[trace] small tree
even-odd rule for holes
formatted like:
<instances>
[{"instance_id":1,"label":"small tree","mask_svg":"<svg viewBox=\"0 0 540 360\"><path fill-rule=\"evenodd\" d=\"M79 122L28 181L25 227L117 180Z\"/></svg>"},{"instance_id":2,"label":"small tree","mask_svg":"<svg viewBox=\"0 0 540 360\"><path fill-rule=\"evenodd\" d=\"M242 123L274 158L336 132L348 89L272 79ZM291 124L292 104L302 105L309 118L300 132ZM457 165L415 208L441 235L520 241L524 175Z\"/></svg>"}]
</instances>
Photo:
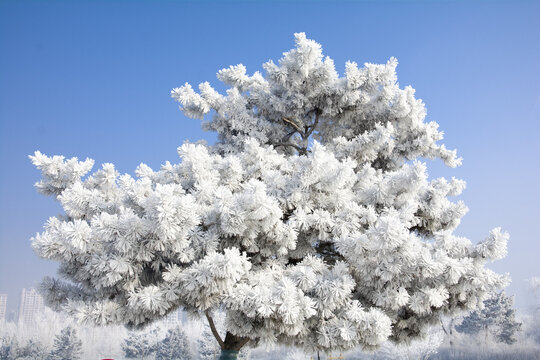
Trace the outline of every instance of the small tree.
<instances>
[{"instance_id":1,"label":"small tree","mask_svg":"<svg viewBox=\"0 0 540 360\"><path fill-rule=\"evenodd\" d=\"M77 336L75 328L71 326L68 326L61 330L60 334L56 335L52 349L48 356L47 360L73 360L80 359L82 354L82 342Z\"/></svg>"},{"instance_id":2,"label":"small tree","mask_svg":"<svg viewBox=\"0 0 540 360\"><path fill-rule=\"evenodd\" d=\"M483 309L474 311L466 317L463 320L455 329L459 332L470 334L477 334L483 331L486 340L489 334L493 335L497 340L510 345L516 342L515 336L521 329L521 323L517 322L515 318L515 310L513 307L514 301L513 296L506 296L503 291L495 294L490 298L484 301L484 305Z\"/></svg>"},{"instance_id":3,"label":"small tree","mask_svg":"<svg viewBox=\"0 0 540 360\"><path fill-rule=\"evenodd\" d=\"M39 341L30 340L23 346L18 342L16 338L12 337L4 337L0 339L0 359L5 360L28 360L45 359L47 356L47 351L43 345Z\"/></svg>"},{"instance_id":4,"label":"small tree","mask_svg":"<svg viewBox=\"0 0 540 360\"><path fill-rule=\"evenodd\" d=\"M21 350L21 352L17 360L26 360L45 359L47 355L47 351L45 347L39 341L29 340Z\"/></svg>"},{"instance_id":5,"label":"small tree","mask_svg":"<svg viewBox=\"0 0 540 360\"><path fill-rule=\"evenodd\" d=\"M11 336L4 335L0 339L0 359L7 360L14 360L19 357L21 353L21 349L17 340L17 339Z\"/></svg>"},{"instance_id":6,"label":"small tree","mask_svg":"<svg viewBox=\"0 0 540 360\"><path fill-rule=\"evenodd\" d=\"M533 306L532 313L532 318L531 333L532 337L536 340L536 342L540 343L540 277L533 277L529 280L529 284L534 296L535 302Z\"/></svg>"},{"instance_id":7,"label":"small tree","mask_svg":"<svg viewBox=\"0 0 540 360\"><path fill-rule=\"evenodd\" d=\"M219 344L216 342L214 337L211 333L209 329L205 329L202 333L201 337L197 340L198 352L200 360L212 360L216 359L217 355L219 354L220 350Z\"/></svg>"},{"instance_id":8,"label":"small tree","mask_svg":"<svg viewBox=\"0 0 540 360\"><path fill-rule=\"evenodd\" d=\"M169 330L167 334L163 340L157 345L156 360L188 360L192 359L188 341L185 334L179 325Z\"/></svg>"},{"instance_id":9,"label":"small tree","mask_svg":"<svg viewBox=\"0 0 540 360\"><path fill-rule=\"evenodd\" d=\"M86 178L94 161L48 157L36 151L31 161L44 173L37 190L59 200L66 215L49 219L44 232L33 239L33 247L40 256L61 262L60 273L75 284L47 278L41 287L49 305L68 312L81 321L100 324L121 323L131 327L142 327L178 308L206 318L224 354L233 358L246 343L295 345L310 351L339 351L357 347L374 348L388 340L407 341L422 334L443 315L478 307L491 291L505 285L506 279L484 267L485 262L505 257L508 235L498 228L491 231L487 239L477 244L452 234L468 208L448 198L460 194L466 185L462 180L428 179L427 168L420 158L438 158L452 168L462 163L455 152L438 143L443 136L435 122L425 122L426 109L411 87L400 89L395 70L398 62L393 58L383 65L347 63L344 77L339 76L331 59L323 56L321 46L301 33L296 35L296 46L277 63L270 61L264 65L265 75L258 72L249 77L243 64L220 70L217 77L231 88L223 95L204 82L197 93L187 84L171 91L185 115L198 119L214 113L202 126L219 134L216 145L186 144L179 148L180 164L165 163L157 172L142 163L136 171L138 178L119 174L111 163ZM223 308L227 315L225 337L216 332L211 313Z\"/></svg>"},{"instance_id":10,"label":"small tree","mask_svg":"<svg viewBox=\"0 0 540 360\"><path fill-rule=\"evenodd\" d=\"M251 358L251 349L248 347L242 347L238 353L237 358L239 360L250 360Z\"/></svg>"},{"instance_id":11,"label":"small tree","mask_svg":"<svg viewBox=\"0 0 540 360\"><path fill-rule=\"evenodd\" d=\"M158 340L157 329L149 329L146 331L130 331L127 338L123 341L122 345L122 349L126 358L143 360L155 353L157 349L158 345Z\"/></svg>"}]
</instances>

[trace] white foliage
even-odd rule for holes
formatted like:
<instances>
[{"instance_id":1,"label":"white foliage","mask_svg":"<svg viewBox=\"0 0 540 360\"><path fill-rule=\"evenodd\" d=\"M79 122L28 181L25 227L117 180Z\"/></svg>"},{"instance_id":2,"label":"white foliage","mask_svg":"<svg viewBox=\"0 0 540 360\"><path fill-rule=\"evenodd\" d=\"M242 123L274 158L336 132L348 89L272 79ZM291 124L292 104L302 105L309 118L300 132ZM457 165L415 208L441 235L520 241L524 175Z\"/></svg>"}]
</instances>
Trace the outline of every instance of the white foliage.
<instances>
[{"instance_id":1,"label":"white foliage","mask_svg":"<svg viewBox=\"0 0 540 360\"><path fill-rule=\"evenodd\" d=\"M431 358L433 354L436 354L444 339L443 333L440 331L430 331L424 338L415 340L407 344L393 344L388 342L383 345L380 350L374 354L373 359L380 360L427 360Z\"/></svg>"},{"instance_id":2,"label":"white foliage","mask_svg":"<svg viewBox=\"0 0 540 360\"><path fill-rule=\"evenodd\" d=\"M294 349L290 351L287 354L286 360L306 360L311 358L311 357L302 351L298 349Z\"/></svg>"},{"instance_id":3,"label":"white foliage","mask_svg":"<svg viewBox=\"0 0 540 360\"><path fill-rule=\"evenodd\" d=\"M479 307L491 291L504 285L507 279L484 267L487 261L505 257L508 235L497 228L479 245L452 233L468 210L462 202L449 200L465 189L463 180L428 179L427 167L418 158L439 158L452 168L462 160L440 143L443 136L435 122L425 122L426 110L410 86L401 90L397 82L395 58L382 65L347 63L345 76L339 77L330 58L323 58L321 45L296 33L296 47L276 63L270 61L264 65L265 74L247 75L245 66L237 65L220 71L217 77L231 88L223 96L206 83L199 85L199 94L188 84L171 91L186 116L201 118L211 112L215 115L202 126L219 134L219 141L213 146L186 143L179 148L180 164L165 163L157 172L142 163L136 170L137 177L119 174L110 163L85 178L93 162L45 156L38 152L31 158L44 177L36 186L42 193L55 196L65 209L65 215L49 219L43 232L32 239L32 246L39 256L61 262L60 274L71 282L46 279L41 287L50 306L66 311L82 323L120 324L139 328L181 307L195 315L221 308L227 311L226 331L259 344L289 344L312 350L344 350L359 346L374 348L388 340L405 341L421 334L442 315Z\"/></svg>"}]
</instances>

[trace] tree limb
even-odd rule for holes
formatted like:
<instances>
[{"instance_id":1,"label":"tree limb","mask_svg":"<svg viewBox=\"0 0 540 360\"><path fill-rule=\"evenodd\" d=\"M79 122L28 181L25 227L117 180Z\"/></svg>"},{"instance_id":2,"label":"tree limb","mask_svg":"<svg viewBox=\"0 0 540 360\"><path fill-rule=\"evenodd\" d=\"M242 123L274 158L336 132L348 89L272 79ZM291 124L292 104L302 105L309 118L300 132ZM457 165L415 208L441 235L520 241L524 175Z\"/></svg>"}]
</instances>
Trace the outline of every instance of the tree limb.
<instances>
[{"instance_id":1,"label":"tree limb","mask_svg":"<svg viewBox=\"0 0 540 360\"><path fill-rule=\"evenodd\" d=\"M446 335L449 335L448 332L445 327L441 317L439 315L439 318L442 329Z\"/></svg>"},{"instance_id":2,"label":"tree limb","mask_svg":"<svg viewBox=\"0 0 540 360\"><path fill-rule=\"evenodd\" d=\"M221 350L225 348L225 345L218 332L216 328L213 320L209 314L207 309L207 311L205 311L205 314L211 329L211 331L214 336L218 342L220 346Z\"/></svg>"},{"instance_id":3,"label":"tree limb","mask_svg":"<svg viewBox=\"0 0 540 360\"><path fill-rule=\"evenodd\" d=\"M320 112L317 108L315 112L315 116L314 123L306 128L309 130L306 133L306 138L310 138L309 137L313 132L318 124Z\"/></svg>"},{"instance_id":4,"label":"tree limb","mask_svg":"<svg viewBox=\"0 0 540 360\"><path fill-rule=\"evenodd\" d=\"M315 118L312 124L308 126L304 126L304 130L303 131L297 123L282 116L282 120L294 128L295 130L291 132L284 136L281 142L270 144L275 147L284 146L290 146L294 148L298 151L300 155L305 155L309 152L307 149L307 142L310 136L313 132L317 126L319 121L320 110L315 108ZM304 147L287 142L290 138L295 132L298 132L303 142L306 143Z\"/></svg>"},{"instance_id":5,"label":"tree limb","mask_svg":"<svg viewBox=\"0 0 540 360\"><path fill-rule=\"evenodd\" d=\"M279 142L281 143L272 143L271 145L275 146L273 147L286 146L290 146L294 148L301 153L305 152L307 150L303 148L292 143L285 143Z\"/></svg>"},{"instance_id":6,"label":"tree limb","mask_svg":"<svg viewBox=\"0 0 540 360\"><path fill-rule=\"evenodd\" d=\"M288 141L292 135L298 131L296 130L295 130L291 132L286 135L282 138L282 142L284 143Z\"/></svg>"},{"instance_id":7,"label":"tree limb","mask_svg":"<svg viewBox=\"0 0 540 360\"><path fill-rule=\"evenodd\" d=\"M298 132L302 133L302 131L300 127L294 122L284 117L282 117L282 120L286 122L295 128Z\"/></svg>"}]
</instances>

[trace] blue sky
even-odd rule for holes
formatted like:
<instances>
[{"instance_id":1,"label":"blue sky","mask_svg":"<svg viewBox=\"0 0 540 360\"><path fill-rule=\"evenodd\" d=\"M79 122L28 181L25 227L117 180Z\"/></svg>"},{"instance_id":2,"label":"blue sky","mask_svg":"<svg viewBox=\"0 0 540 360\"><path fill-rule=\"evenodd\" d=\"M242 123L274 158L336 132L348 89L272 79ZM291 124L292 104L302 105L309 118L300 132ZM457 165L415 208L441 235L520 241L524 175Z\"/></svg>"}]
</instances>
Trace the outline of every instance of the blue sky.
<instances>
[{"instance_id":1,"label":"blue sky","mask_svg":"<svg viewBox=\"0 0 540 360\"><path fill-rule=\"evenodd\" d=\"M217 86L216 70L242 62L250 73L261 69L261 64L293 47L293 33L302 31L323 45L324 53L334 59L339 72L343 72L345 61L384 63L391 55L399 58L398 75L401 86L412 85L428 107L428 120L437 121L445 132L447 147L457 148L465 163L459 169L447 169L437 161L428 163L431 176L457 176L469 184L462 198L471 209L456 232L477 241L485 237L491 228L499 226L511 233L508 257L491 265L494 270L510 273L514 281L507 292L516 294L516 304L524 310L528 305L525 280L540 273L539 211L540 139L540 2L526 1L389 1L302 1L298 2L262 1L200 2L164 1L60 1L38 2L1 0L0 6L0 293L9 293L8 308L16 309L20 288L33 286L45 275L54 273L57 264L38 259L30 248L29 238L39 231L47 218L62 211L53 200L39 195L32 186L40 177L26 156L38 149L47 154L95 158L96 163L113 162L121 172L132 172L141 161L155 168L167 160L177 161L176 149L184 140L212 139L216 137L200 130L198 121L185 118L169 96L170 89L186 82L197 84L207 80Z\"/></svg>"}]
</instances>

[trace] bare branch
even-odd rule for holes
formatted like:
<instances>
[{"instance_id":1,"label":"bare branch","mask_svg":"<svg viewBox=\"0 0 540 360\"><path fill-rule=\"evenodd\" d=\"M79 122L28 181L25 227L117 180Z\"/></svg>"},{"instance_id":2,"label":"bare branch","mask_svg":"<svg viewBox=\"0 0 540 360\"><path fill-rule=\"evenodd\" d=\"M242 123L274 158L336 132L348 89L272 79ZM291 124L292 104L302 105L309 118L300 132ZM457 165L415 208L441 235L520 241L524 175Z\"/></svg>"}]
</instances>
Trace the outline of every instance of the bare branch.
<instances>
[{"instance_id":1,"label":"bare branch","mask_svg":"<svg viewBox=\"0 0 540 360\"><path fill-rule=\"evenodd\" d=\"M441 317L439 315L439 318L442 329L446 335L449 335L448 332L445 327Z\"/></svg>"},{"instance_id":2,"label":"bare branch","mask_svg":"<svg viewBox=\"0 0 540 360\"><path fill-rule=\"evenodd\" d=\"M284 117L282 117L282 120L294 127L299 133L303 133L300 127L294 122Z\"/></svg>"},{"instance_id":3,"label":"bare branch","mask_svg":"<svg viewBox=\"0 0 540 360\"><path fill-rule=\"evenodd\" d=\"M298 131L296 130L293 131L287 134L283 137L281 142L284 143L288 141L292 135L293 135Z\"/></svg>"},{"instance_id":4,"label":"bare branch","mask_svg":"<svg viewBox=\"0 0 540 360\"><path fill-rule=\"evenodd\" d=\"M318 109L315 112L315 116L314 123L306 128L309 129L306 133L306 138L308 138L313 132L318 124L320 112Z\"/></svg>"},{"instance_id":5,"label":"bare branch","mask_svg":"<svg viewBox=\"0 0 540 360\"><path fill-rule=\"evenodd\" d=\"M302 153L306 151L306 149L296 145L292 143L285 143L279 142L281 143L272 143L271 145L275 147L284 146L289 146L294 148L298 151Z\"/></svg>"},{"instance_id":6,"label":"bare branch","mask_svg":"<svg viewBox=\"0 0 540 360\"><path fill-rule=\"evenodd\" d=\"M225 345L218 332L213 321L213 320L209 314L208 309L205 313L207 319L211 329L211 331L214 336L218 342L220 346L221 350L225 348Z\"/></svg>"}]
</instances>

